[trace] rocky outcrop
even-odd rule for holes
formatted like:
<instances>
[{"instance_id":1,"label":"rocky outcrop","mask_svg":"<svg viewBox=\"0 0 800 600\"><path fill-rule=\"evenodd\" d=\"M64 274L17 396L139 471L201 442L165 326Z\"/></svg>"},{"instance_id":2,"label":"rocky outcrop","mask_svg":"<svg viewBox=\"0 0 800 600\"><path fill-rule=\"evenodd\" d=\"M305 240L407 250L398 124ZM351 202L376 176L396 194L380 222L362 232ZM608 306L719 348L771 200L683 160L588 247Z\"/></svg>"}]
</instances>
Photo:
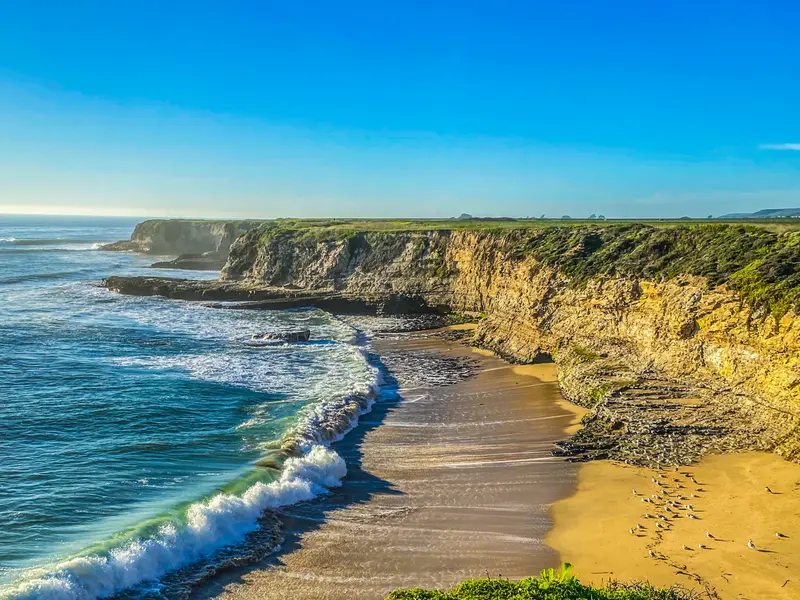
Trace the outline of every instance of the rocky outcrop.
<instances>
[{"instance_id":1,"label":"rocky outcrop","mask_svg":"<svg viewBox=\"0 0 800 600\"><path fill-rule=\"evenodd\" d=\"M304 289L325 290L354 298L404 295L427 306L482 314L475 341L516 361L529 362L544 354L551 354L559 365L561 386L568 399L595 408L592 428L565 451L592 453L639 462L686 463L704 452L747 448L772 449L790 458L800 458L800 320L791 309L780 317L747 307L727 286L711 286L705 278L689 275L660 280L600 275L576 286L569 275L538 260L533 253L520 252L520 237L531 234L464 231L402 232L365 232L338 237L309 235L307 231L253 230L236 241L221 278L247 285L297 286Z\"/></svg>"},{"instance_id":2,"label":"rocky outcrop","mask_svg":"<svg viewBox=\"0 0 800 600\"><path fill-rule=\"evenodd\" d=\"M224 263L227 258L230 247L238 237L259 223L255 221L216 221L167 219L165 220L148 220L136 225L130 239L107 245L102 249L114 251L130 251L160 255L201 255L206 253L207 258L215 260L215 264ZM176 268L187 268L184 266L176 266ZM187 264L190 257L186 257Z\"/></svg>"}]
</instances>

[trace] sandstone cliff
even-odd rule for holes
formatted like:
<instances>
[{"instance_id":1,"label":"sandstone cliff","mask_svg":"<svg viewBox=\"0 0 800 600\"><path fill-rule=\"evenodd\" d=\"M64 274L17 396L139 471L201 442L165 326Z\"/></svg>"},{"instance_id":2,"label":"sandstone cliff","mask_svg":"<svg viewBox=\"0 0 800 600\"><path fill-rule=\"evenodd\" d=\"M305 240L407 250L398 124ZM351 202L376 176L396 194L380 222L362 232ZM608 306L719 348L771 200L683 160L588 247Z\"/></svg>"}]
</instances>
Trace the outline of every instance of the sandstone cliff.
<instances>
[{"instance_id":1,"label":"sandstone cliff","mask_svg":"<svg viewBox=\"0 0 800 600\"><path fill-rule=\"evenodd\" d=\"M259 223L254 221L215 221L168 219L163 220L155 219L137 224L130 239L105 246L104 250L125 251L132 251L160 255L176 255L213 253L225 260L232 244L239 236Z\"/></svg>"},{"instance_id":2,"label":"sandstone cliff","mask_svg":"<svg viewBox=\"0 0 800 600\"><path fill-rule=\"evenodd\" d=\"M570 400L595 408L584 432L564 448L569 453L617 458L642 463L684 463L705 452L755 448L772 449L792 459L800 459L800 328L786 269L772 277L770 256L789 256L796 263L797 239L723 226L694 233L599 229L575 234L555 231L415 231L363 232L296 230L267 226L251 230L234 242L221 279L249 287L288 286L371 299L403 295L430 307L480 314L475 341L523 363L548 354L558 362L562 389ZM762 285L755 286L748 270L762 269ZM644 247L650 252L646 260L639 255Z\"/></svg>"}]
</instances>

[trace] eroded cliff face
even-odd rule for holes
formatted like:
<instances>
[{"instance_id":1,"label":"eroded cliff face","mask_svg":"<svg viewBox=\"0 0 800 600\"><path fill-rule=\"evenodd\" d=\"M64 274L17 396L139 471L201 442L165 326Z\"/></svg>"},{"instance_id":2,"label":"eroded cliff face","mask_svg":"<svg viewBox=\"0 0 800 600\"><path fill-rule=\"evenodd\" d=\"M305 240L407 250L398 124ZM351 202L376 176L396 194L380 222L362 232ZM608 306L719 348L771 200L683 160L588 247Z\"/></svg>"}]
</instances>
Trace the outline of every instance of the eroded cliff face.
<instances>
[{"instance_id":1,"label":"eroded cliff face","mask_svg":"<svg viewBox=\"0 0 800 600\"><path fill-rule=\"evenodd\" d=\"M638 462L685 463L706 452L739 449L771 449L791 459L800 459L800 319L791 311L779 319L752 312L726 287L710 288L703 278L686 276L662 281L597 277L580 285L518 250L513 233L451 232L368 232L334 238L313 236L301 231L266 232L254 230L235 241L221 278L255 286L286 286L331 291L359 298L381 298L403 293L429 305L481 314L475 341L514 360L530 362L547 353L558 362L562 390L570 400L595 408L590 425L565 450Z\"/></svg>"},{"instance_id":2,"label":"eroded cliff face","mask_svg":"<svg viewBox=\"0 0 800 600\"><path fill-rule=\"evenodd\" d=\"M257 223L250 221L213 221L167 219L163 220L148 220L137 224L129 240L121 241L105 246L105 250L132 251L160 255L175 255L213 253L225 259L232 244L241 235L253 227Z\"/></svg>"}]
</instances>

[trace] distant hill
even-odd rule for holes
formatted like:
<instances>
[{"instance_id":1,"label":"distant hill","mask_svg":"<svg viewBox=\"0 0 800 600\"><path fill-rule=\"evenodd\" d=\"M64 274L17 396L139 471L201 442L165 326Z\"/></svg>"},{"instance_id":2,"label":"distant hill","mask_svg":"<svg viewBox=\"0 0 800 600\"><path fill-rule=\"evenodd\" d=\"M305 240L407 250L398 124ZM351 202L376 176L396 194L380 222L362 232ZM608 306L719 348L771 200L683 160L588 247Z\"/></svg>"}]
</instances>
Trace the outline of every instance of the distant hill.
<instances>
[{"instance_id":1,"label":"distant hill","mask_svg":"<svg viewBox=\"0 0 800 600\"><path fill-rule=\"evenodd\" d=\"M724 215L718 218L727 219L739 219L752 218L756 219L775 218L785 218L800 217L800 208L786 208L782 209L763 209L753 213L733 213Z\"/></svg>"}]
</instances>

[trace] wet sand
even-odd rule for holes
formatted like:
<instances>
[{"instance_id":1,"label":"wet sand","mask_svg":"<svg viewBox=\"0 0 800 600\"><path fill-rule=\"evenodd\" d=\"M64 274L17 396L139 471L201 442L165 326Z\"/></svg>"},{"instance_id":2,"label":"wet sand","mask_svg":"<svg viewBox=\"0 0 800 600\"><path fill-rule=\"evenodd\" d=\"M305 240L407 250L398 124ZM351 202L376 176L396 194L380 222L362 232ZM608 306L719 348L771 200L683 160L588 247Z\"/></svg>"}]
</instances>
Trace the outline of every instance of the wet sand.
<instances>
[{"instance_id":1,"label":"wet sand","mask_svg":"<svg viewBox=\"0 0 800 600\"><path fill-rule=\"evenodd\" d=\"M601 583L612 578L625 581L646 579L654 584L667 586L678 583L699 590L708 589L710 598L764 600L800 599L800 466L772 454L748 453L710 456L693 466L674 470L655 471L607 461L597 461L581 465L578 493L553 505L555 527L546 540L575 566L575 573L585 582ZM663 500L652 499L653 493L679 502L684 507L666 512ZM668 521L643 517L645 513L668 516ZM631 535L628 530L638 524L645 526ZM666 485L660 488L650 480L655 477ZM747 548L748 539L753 539L756 549ZM694 510L685 509L685 504L691 504ZM657 503L642 502L644 497ZM776 537L777 532L784 534L785 538ZM676 500L682 495L689 500ZM696 485L687 475L695 477ZM657 555L650 558L649 550Z\"/></svg>"},{"instance_id":2,"label":"wet sand","mask_svg":"<svg viewBox=\"0 0 800 600\"><path fill-rule=\"evenodd\" d=\"M551 526L550 505L575 491L577 466L551 456L552 442L564 438L564 430L575 425L576 413L565 408L556 381L555 364L515 367L488 353L480 353L455 342L419 335L397 340L378 340L374 345L378 354L441 355L451 358L476 361L477 374L452 385L406 386L401 372L399 398L377 403L356 429L333 447L348 461L348 475L343 485L324 498L286 508L282 514L285 540L279 553L261 564L217 578L194 594L195 598L219 597L228 600L309 598L382 600L393 589L404 587L450 587L465 579L487 575L520 578L536 574L543 568L559 565L559 555L543 541Z\"/></svg>"}]
</instances>

